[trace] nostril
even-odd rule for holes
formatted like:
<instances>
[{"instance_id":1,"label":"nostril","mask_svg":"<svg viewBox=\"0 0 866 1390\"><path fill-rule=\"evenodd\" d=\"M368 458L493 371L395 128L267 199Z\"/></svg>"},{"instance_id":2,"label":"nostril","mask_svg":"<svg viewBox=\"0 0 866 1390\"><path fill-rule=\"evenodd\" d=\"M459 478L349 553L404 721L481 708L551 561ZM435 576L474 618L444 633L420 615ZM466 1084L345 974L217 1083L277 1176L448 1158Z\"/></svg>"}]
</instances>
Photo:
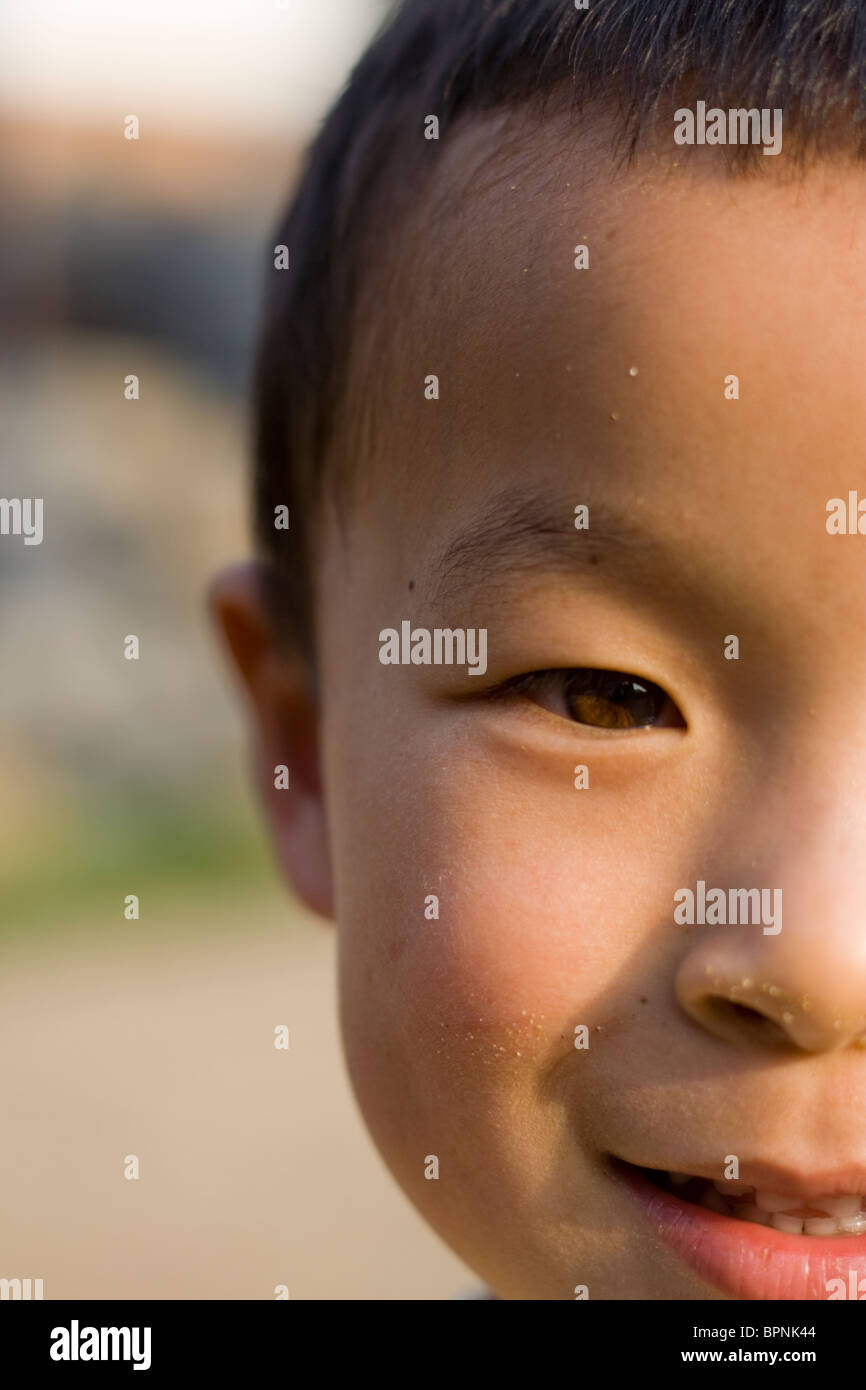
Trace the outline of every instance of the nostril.
<instances>
[{"instance_id":1,"label":"nostril","mask_svg":"<svg viewBox=\"0 0 866 1390\"><path fill-rule=\"evenodd\" d=\"M784 1045L790 1046L791 1038L784 1028L759 1010L743 1004L717 996L707 996L702 1003L707 1023L730 1036L734 1034L767 1044Z\"/></svg>"},{"instance_id":2,"label":"nostril","mask_svg":"<svg viewBox=\"0 0 866 1390\"><path fill-rule=\"evenodd\" d=\"M714 1003L718 1008L722 1009L745 1022L756 1023L764 1023L768 1022L765 1015L753 1008L734 1001L715 999Z\"/></svg>"},{"instance_id":3,"label":"nostril","mask_svg":"<svg viewBox=\"0 0 866 1390\"><path fill-rule=\"evenodd\" d=\"M676 1003L692 1023L739 1049L774 1052L778 1060L786 1052L829 1053L853 1046L855 1040L866 1033L866 949L859 960L852 952L824 960L817 948L808 954L791 938L780 947L775 936L766 943L753 934L697 940L679 964L674 981Z\"/></svg>"}]
</instances>

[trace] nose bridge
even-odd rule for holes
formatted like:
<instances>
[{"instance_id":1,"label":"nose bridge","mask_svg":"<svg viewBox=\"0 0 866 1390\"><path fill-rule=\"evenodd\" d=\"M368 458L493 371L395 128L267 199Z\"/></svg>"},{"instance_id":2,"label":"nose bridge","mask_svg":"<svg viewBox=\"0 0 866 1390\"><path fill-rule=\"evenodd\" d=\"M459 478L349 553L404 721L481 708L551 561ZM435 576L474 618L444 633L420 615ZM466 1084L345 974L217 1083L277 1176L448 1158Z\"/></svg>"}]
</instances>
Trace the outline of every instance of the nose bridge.
<instances>
[{"instance_id":1,"label":"nose bridge","mask_svg":"<svg viewBox=\"0 0 866 1390\"><path fill-rule=\"evenodd\" d=\"M842 768L836 778L826 776L821 787L795 786L764 825L761 852L745 857L747 868L717 872L716 879L703 881L704 915L697 912L702 899L695 884L695 923L690 929L690 944L677 973L675 988L680 1006L707 1031L743 1046L788 1046L814 1052L864 1045L866 1038L866 840L864 798L852 796L851 768Z\"/></svg>"}]
</instances>

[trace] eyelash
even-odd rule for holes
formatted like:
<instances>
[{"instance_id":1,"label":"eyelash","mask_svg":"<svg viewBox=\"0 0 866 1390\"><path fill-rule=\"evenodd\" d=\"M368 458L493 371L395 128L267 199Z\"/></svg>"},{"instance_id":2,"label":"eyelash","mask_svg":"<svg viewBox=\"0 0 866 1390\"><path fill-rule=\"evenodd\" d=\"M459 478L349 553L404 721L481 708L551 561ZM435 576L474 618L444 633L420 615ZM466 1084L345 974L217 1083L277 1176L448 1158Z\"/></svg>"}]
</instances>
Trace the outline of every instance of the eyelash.
<instances>
[{"instance_id":1,"label":"eyelash","mask_svg":"<svg viewBox=\"0 0 866 1390\"><path fill-rule=\"evenodd\" d=\"M525 696L558 716L561 712L544 705L537 696L550 691L560 698L565 711L561 716L580 726L615 731L658 728L685 727L685 721L676 705L663 689L654 683L631 673L595 668L562 668L532 672L505 681L494 693L499 696ZM630 697L638 704L638 719L631 718L625 703ZM577 700L580 713L598 718L581 717L570 710L570 705Z\"/></svg>"}]
</instances>

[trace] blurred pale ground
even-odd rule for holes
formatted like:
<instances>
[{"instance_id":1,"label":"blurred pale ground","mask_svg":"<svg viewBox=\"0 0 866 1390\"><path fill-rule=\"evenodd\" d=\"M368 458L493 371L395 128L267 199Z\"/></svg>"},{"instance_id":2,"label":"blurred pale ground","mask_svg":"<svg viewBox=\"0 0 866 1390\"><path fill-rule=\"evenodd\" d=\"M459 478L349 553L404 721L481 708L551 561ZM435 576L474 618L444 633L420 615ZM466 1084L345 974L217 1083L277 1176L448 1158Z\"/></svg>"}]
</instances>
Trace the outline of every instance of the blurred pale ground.
<instances>
[{"instance_id":1,"label":"blurred pale ground","mask_svg":"<svg viewBox=\"0 0 866 1390\"><path fill-rule=\"evenodd\" d=\"M106 69L77 75L95 102L51 109L24 100L29 62L50 96L40 45L65 12L59 3L7 9L0 63L17 72L19 96L0 107L0 311L6 331L0 356L0 494L45 499L45 539L38 548L0 537L0 1149L0 1277L43 1278L45 1298L273 1298L275 1284L287 1284L293 1299L447 1298L474 1282L399 1194L361 1125L343 1072L336 1022L333 931L294 907L277 881L247 781L241 718L204 615L205 585L216 567L247 552L245 389L257 307L261 257L309 130L262 95L266 119L233 122L230 108L212 132L171 117L172 93L145 67L160 116L136 143L123 140L120 124L137 97L114 98L137 46L103 42ZM360 0L340 0L358 47L374 17ZM335 62L333 46L299 28L285 58L305 67L304 39ZM160 8L168 48L172 14L190 19L192 0ZM122 380L132 371L141 377L141 400L125 401ZM141 638L139 662L122 658L125 634ZM127 893L141 896L140 921L124 920ZM123 1179L127 1154L140 1157L140 1181ZM202 81L220 54L208 48L194 73ZM274 1027L289 1026L290 1051L274 1050ZM242 24L244 7L208 6ZM256 73L242 89L255 115Z\"/></svg>"},{"instance_id":2,"label":"blurred pale ground","mask_svg":"<svg viewBox=\"0 0 866 1390\"><path fill-rule=\"evenodd\" d=\"M293 1299L434 1299L446 1297L472 1282L455 1258L430 1234L393 1185L360 1125L341 1065L332 986L334 951L328 930L287 911L274 894L215 891L204 882L189 898L170 893L156 904L144 900L144 917L136 925L88 916L85 934L67 919L60 936L20 936L0 947L0 1045L4 1059L0 1169L4 1277L42 1277L46 1298L270 1299L283 1283ZM123 1159L134 1152L140 1160L140 1181L123 1179ZM289 1052L273 1049L274 1024L289 1025Z\"/></svg>"}]
</instances>

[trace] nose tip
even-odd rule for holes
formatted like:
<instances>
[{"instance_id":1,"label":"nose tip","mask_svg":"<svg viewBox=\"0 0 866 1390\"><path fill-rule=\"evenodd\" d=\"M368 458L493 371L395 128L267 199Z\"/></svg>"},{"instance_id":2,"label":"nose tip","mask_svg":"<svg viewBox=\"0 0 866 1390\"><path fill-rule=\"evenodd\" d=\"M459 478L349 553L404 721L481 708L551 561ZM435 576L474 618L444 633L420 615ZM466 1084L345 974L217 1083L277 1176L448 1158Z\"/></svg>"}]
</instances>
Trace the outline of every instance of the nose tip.
<instances>
[{"instance_id":1,"label":"nose tip","mask_svg":"<svg viewBox=\"0 0 866 1390\"><path fill-rule=\"evenodd\" d=\"M762 960L755 960L747 944L728 941L725 945L711 940L693 949L677 971L675 993L681 1008L709 1034L737 1045L764 1048L786 1047L814 1053L866 1046L866 989L862 998L855 997L833 977L835 972L810 972L809 980L777 952L761 951Z\"/></svg>"}]
</instances>

